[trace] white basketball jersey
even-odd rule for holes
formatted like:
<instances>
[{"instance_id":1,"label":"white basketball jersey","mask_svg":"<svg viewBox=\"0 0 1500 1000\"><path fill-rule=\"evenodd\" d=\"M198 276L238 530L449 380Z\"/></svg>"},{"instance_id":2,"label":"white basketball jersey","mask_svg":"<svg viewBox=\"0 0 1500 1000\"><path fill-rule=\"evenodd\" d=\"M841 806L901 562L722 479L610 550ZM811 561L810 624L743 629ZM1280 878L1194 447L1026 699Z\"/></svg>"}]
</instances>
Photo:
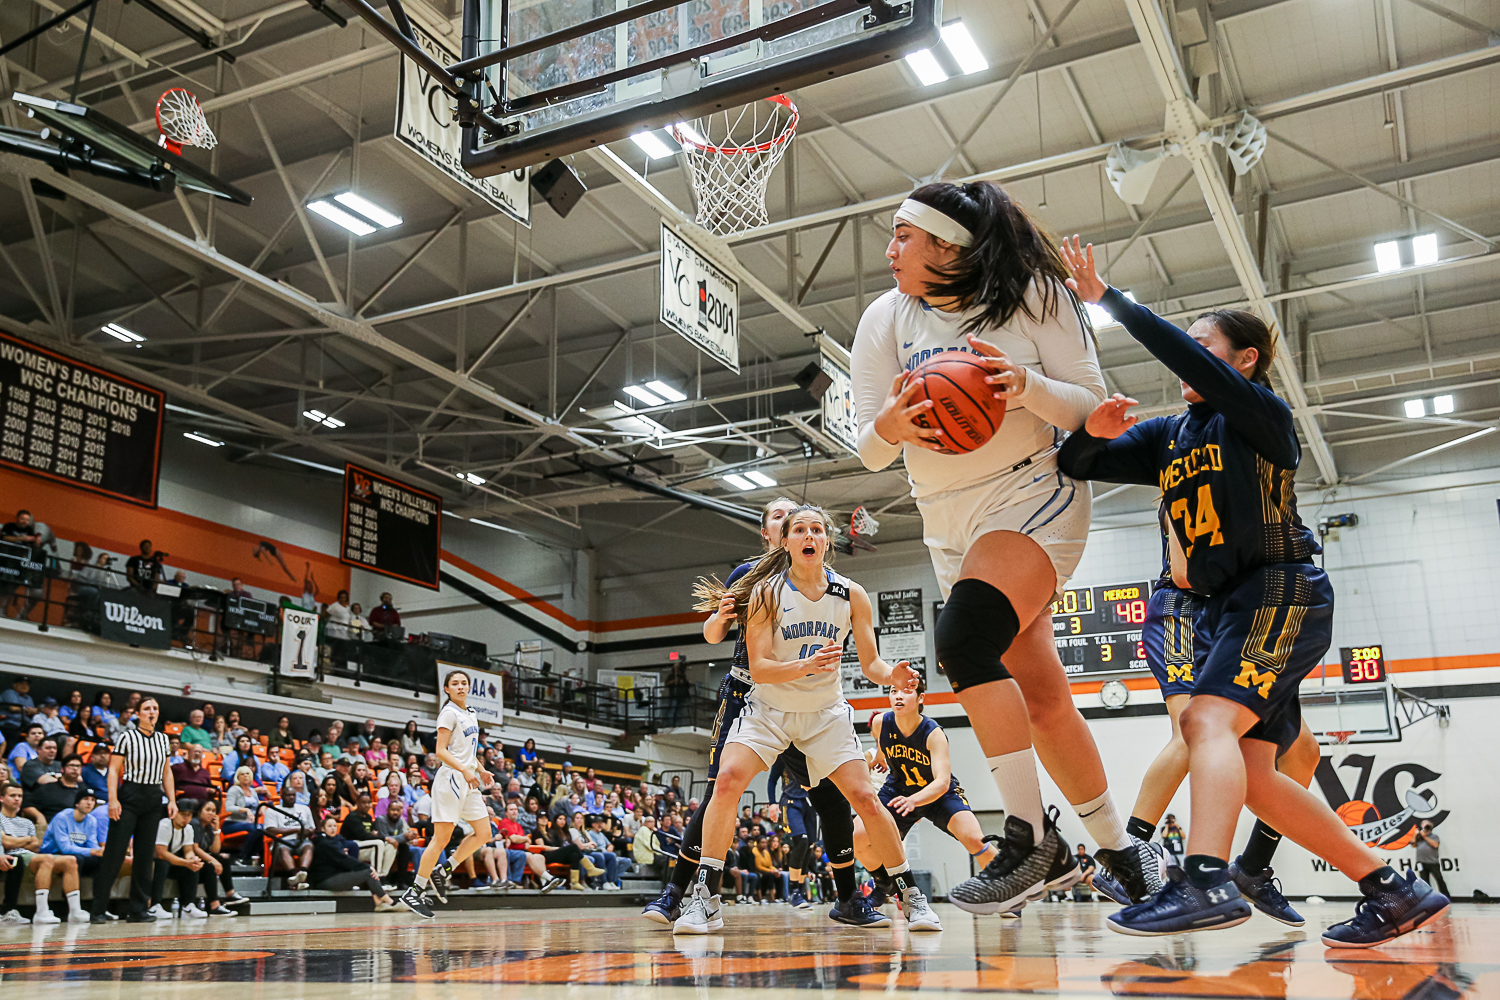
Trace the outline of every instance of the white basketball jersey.
<instances>
[{"instance_id":1,"label":"white basketball jersey","mask_svg":"<svg viewBox=\"0 0 1500 1000\"><path fill-rule=\"evenodd\" d=\"M851 619L850 602L850 580L826 569L828 584L824 596L815 600L800 592L785 575L777 585L778 613L770 656L777 661L788 662L809 657L819 648L830 643L843 645L849 636ZM843 701L840 671L814 674L779 684L757 684L752 694L753 699L770 708L788 712L812 712L829 708Z\"/></svg>"},{"instance_id":2,"label":"white basketball jersey","mask_svg":"<svg viewBox=\"0 0 1500 1000\"><path fill-rule=\"evenodd\" d=\"M447 748L450 755L466 768L477 768L477 751L479 728L477 717L473 711L459 708L453 701L448 701L440 711L437 721L437 729L448 728L450 732Z\"/></svg>"}]
</instances>

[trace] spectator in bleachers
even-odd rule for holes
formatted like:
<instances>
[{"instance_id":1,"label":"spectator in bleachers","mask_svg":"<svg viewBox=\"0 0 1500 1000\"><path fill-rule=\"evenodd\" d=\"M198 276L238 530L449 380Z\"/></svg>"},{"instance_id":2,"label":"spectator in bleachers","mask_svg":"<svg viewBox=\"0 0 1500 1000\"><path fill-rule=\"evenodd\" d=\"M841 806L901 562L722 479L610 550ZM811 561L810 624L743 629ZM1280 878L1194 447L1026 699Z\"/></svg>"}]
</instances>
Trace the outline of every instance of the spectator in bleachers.
<instances>
[{"instance_id":1,"label":"spectator in bleachers","mask_svg":"<svg viewBox=\"0 0 1500 1000\"><path fill-rule=\"evenodd\" d=\"M253 784L253 773L250 766L242 765L234 772L234 784L226 793L222 827L224 832L230 834L242 832L246 835L240 841L239 858L247 864L261 843L262 827L257 821L260 809L260 796Z\"/></svg>"},{"instance_id":2,"label":"spectator in bleachers","mask_svg":"<svg viewBox=\"0 0 1500 1000\"><path fill-rule=\"evenodd\" d=\"M216 716L213 723L213 728L210 733L210 750L222 754L233 748L236 741L228 732L227 719L223 716Z\"/></svg>"},{"instance_id":3,"label":"spectator in bleachers","mask_svg":"<svg viewBox=\"0 0 1500 1000\"><path fill-rule=\"evenodd\" d=\"M62 765L58 759L59 737L44 737L36 746L36 755L26 762L20 771L20 783L28 797L34 792L39 782L55 781L57 775L61 773Z\"/></svg>"},{"instance_id":4,"label":"spectator in bleachers","mask_svg":"<svg viewBox=\"0 0 1500 1000\"><path fill-rule=\"evenodd\" d=\"M534 875L543 892L549 892L561 884L561 880L548 877L541 855L528 852L525 848L529 841L529 835L520 821L520 813L513 804L506 807L505 817L497 822L498 834L492 845L481 850L482 860L493 881L506 888L519 886L528 870ZM499 870L502 859L506 865L504 871Z\"/></svg>"},{"instance_id":5,"label":"spectator in bleachers","mask_svg":"<svg viewBox=\"0 0 1500 1000\"><path fill-rule=\"evenodd\" d=\"M7 785L0 793L0 843L16 864L7 872L4 898L0 905L5 923L24 923L25 919L15 909L24 872L29 869L34 875L36 894L36 912L32 924L55 924L61 921L49 910L48 897L54 873L61 873L70 911L69 923L74 922L73 914L81 912L77 859L71 855L54 855L41 853L41 839L32 820L21 815L22 794L18 785ZM85 912L83 920L89 919Z\"/></svg>"},{"instance_id":6,"label":"spectator in bleachers","mask_svg":"<svg viewBox=\"0 0 1500 1000\"><path fill-rule=\"evenodd\" d=\"M343 752L343 748L338 744L343 730L343 722L334 719L328 726L324 736L322 750L331 754L335 759Z\"/></svg>"},{"instance_id":7,"label":"spectator in bleachers","mask_svg":"<svg viewBox=\"0 0 1500 1000\"><path fill-rule=\"evenodd\" d=\"M280 759L279 754L273 752L267 755L266 759L260 762L256 770L256 781L270 790L278 789L290 774L290 768Z\"/></svg>"},{"instance_id":8,"label":"spectator in bleachers","mask_svg":"<svg viewBox=\"0 0 1500 1000\"><path fill-rule=\"evenodd\" d=\"M48 697L42 701L37 712L32 718L32 722L39 724L43 727L44 737L55 735L66 734L67 730L66 722L60 717L60 705L54 698Z\"/></svg>"},{"instance_id":9,"label":"spectator in bleachers","mask_svg":"<svg viewBox=\"0 0 1500 1000\"><path fill-rule=\"evenodd\" d=\"M421 767L423 779L423 783L429 785L436 773L440 763L435 753L427 753L424 758Z\"/></svg>"},{"instance_id":10,"label":"spectator in bleachers","mask_svg":"<svg viewBox=\"0 0 1500 1000\"><path fill-rule=\"evenodd\" d=\"M169 754L168 761L169 765L174 765L182 762L186 760L186 755L179 737L175 735L169 736Z\"/></svg>"},{"instance_id":11,"label":"spectator in bleachers","mask_svg":"<svg viewBox=\"0 0 1500 1000\"><path fill-rule=\"evenodd\" d=\"M356 757L352 766L351 783L356 793L367 792L373 800L379 791L369 764L361 757Z\"/></svg>"},{"instance_id":12,"label":"spectator in bleachers","mask_svg":"<svg viewBox=\"0 0 1500 1000\"><path fill-rule=\"evenodd\" d=\"M300 767L291 772L282 784L282 790L290 788L297 803L304 806L310 805L311 796L311 787L307 771ZM308 761L304 757L300 763L304 764Z\"/></svg>"},{"instance_id":13,"label":"spectator in bleachers","mask_svg":"<svg viewBox=\"0 0 1500 1000\"><path fill-rule=\"evenodd\" d=\"M399 752L403 757L414 754L421 755L425 754L426 748L421 739L418 729L417 720L411 719L407 723L399 740Z\"/></svg>"},{"instance_id":14,"label":"spectator in bleachers","mask_svg":"<svg viewBox=\"0 0 1500 1000\"><path fill-rule=\"evenodd\" d=\"M43 727L39 724L27 722L19 732L16 740L7 757L12 773L13 780L19 783L21 770L28 762L38 756L38 749L43 736Z\"/></svg>"},{"instance_id":15,"label":"spectator in bleachers","mask_svg":"<svg viewBox=\"0 0 1500 1000\"><path fill-rule=\"evenodd\" d=\"M67 733L75 738L92 741L97 739L97 726L93 718L93 708L89 705L85 704L78 707L75 715L68 723Z\"/></svg>"},{"instance_id":16,"label":"spectator in bleachers","mask_svg":"<svg viewBox=\"0 0 1500 1000\"><path fill-rule=\"evenodd\" d=\"M180 741L184 744L193 744L205 749L212 749L212 741L209 733L204 727L204 713L199 709L195 709L189 712L188 721L179 734Z\"/></svg>"},{"instance_id":17,"label":"spectator in bleachers","mask_svg":"<svg viewBox=\"0 0 1500 1000\"><path fill-rule=\"evenodd\" d=\"M372 636L372 629L368 620L363 613L362 606L358 603L353 603L351 607L351 614L348 628L352 641L359 642L368 641Z\"/></svg>"},{"instance_id":18,"label":"spectator in bleachers","mask_svg":"<svg viewBox=\"0 0 1500 1000\"><path fill-rule=\"evenodd\" d=\"M309 878L315 888L327 891L347 891L353 889L364 889L370 892L375 901L377 913L403 909L387 893L379 877L370 865L360 860L358 845L339 834L339 820L331 814L324 818L320 834L315 838L313 859L309 871Z\"/></svg>"},{"instance_id":19,"label":"spectator in bleachers","mask_svg":"<svg viewBox=\"0 0 1500 1000\"><path fill-rule=\"evenodd\" d=\"M223 752L220 780L227 786L234 784L236 772L242 767L254 768L258 763L253 751L253 745L247 733L236 737L234 749Z\"/></svg>"},{"instance_id":20,"label":"spectator in bleachers","mask_svg":"<svg viewBox=\"0 0 1500 1000\"><path fill-rule=\"evenodd\" d=\"M605 831L603 827L605 816L596 813L589 816L587 835L595 847L604 857L606 871L604 889L615 890L622 888L621 877L630 864L626 857L616 853L613 841Z\"/></svg>"},{"instance_id":21,"label":"spectator in bleachers","mask_svg":"<svg viewBox=\"0 0 1500 1000\"><path fill-rule=\"evenodd\" d=\"M6 731L8 738L15 740L14 734L22 731L35 713L35 704L29 693L30 689L30 678L26 676L18 676L12 682L10 688L0 694L0 706L4 706L4 715L0 719L0 728Z\"/></svg>"},{"instance_id":22,"label":"spectator in bleachers","mask_svg":"<svg viewBox=\"0 0 1500 1000\"><path fill-rule=\"evenodd\" d=\"M335 602L326 605L323 613L325 621L325 635L329 640L346 641L351 638L349 627L353 616L353 612L349 602L349 591L340 589L337 593Z\"/></svg>"},{"instance_id":23,"label":"spectator in bleachers","mask_svg":"<svg viewBox=\"0 0 1500 1000\"><path fill-rule=\"evenodd\" d=\"M97 692L93 701L93 715L97 723L103 724L107 727L118 722L118 716L111 708L113 700L110 692L102 690Z\"/></svg>"},{"instance_id":24,"label":"spectator in bleachers","mask_svg":"<svg viewBox=\"0 0 1500 1000\"><path fill-rule=\"evenodd\" d=\"M252 593L244 587L242 579L238 577L233 577L230 582L230 587L226 592L229 596L238 597L253 597Z\"/></svg>"},{"instance_id":25,"label":"spectator in bleachers","mask_svg":"<svg viewBox=\"0 0 1500 1000\"><path fill-rule=\"evenodd\" d=\"M392 595L388 592L383 592L380 596L380 602L375 608L371 609L367 617L370 626L375 638L384 638L387 628L397 628L401 626L401 618L398 610L393 606Z\"/></svg>"},{"instance_id":26,"label":"spectator in bleachers","mask_svg":"<svg viewBox=\"0 0 1500 1000\"><path fill-rule=\"evenodd\" d=\"M158 920L171 920L173 915L163 904L167 879L171 877L176 882L176 897L183 916L205 916L195 905L199 881L198 874L206 863L194 849L196 838L191 822L198 802L180 797L174 815L160 819L154 850L155 862L151 905L147 912Z\"/></svg>"},{"instance_id":27,"label":"spectator in bleachers","mask_svg":"<svg viewBox=\"0 0 1500 1000\"><path fill-rule=\"evenodd\" d=\"M390 871L394 883L403 888L411 884L414 874L411 869L412 852L420 834L404 820L402 804L394 799L385 802L385 808L375 817L374 834L394 850L393 864Z\"/></svg>"},{"instance_id":28,"label":"spectator in bleachers","mask_svg":"<svg viewBox=\"0 0 1500 1000\"><path fill-rule=\"evenodd\" d=\"M91 875L98 866L103 854L103 848L98 836L98 827L93 814L98 801L92 789L82 786L74 791L72 804L53 817L42 840L40 851L44 854L73 856L80 876Z\"/></svg>"},{"instance_id":29,"label":"spectator in bleachers","mask_svg":"<svg viewBox=\"0 0 1500 1000\"><path fill-rule=\"evenodd\" d=\"M312 840L318 825L309 805L298 803L293 789L287 785L282 787L279 808L267 810L264 833L274 839L272 872L291 872L294 886L306 883L305 871L312 859Z\"/></svg>"},{"instance_id":30,"label":"spectator in bleachers","mask_svg":"<svg viewBox=\"0 0 1500 1000\"><path fill-rule=\"evenodd\" d=\"M373 719L366 719L363 724L362 729L351 738L358 740L360 750L364 750L368 749L373 739L378 735L376 723Z\"/></svg>"},{"instance_id":31,"label":"spectator in bleachers","mask_svg":"<svg viewBox=\"0 0 1500 1000\"><path fill-rule=\"evenodd\" d=\"M128 559L126 565L126 575L130 586L143 593L154 593L157 582L165 577L163 562L167 557L166 553L155 551L152 541L144 538L139 544L139 552Z\"/></svg>"},{"instance_id":32,"label":"spectator in bleachers","mask_svg":"<svg viewBox=\"0 0 1500 1000\"><path fill-rule=\"evenodd\" d=\"M79 791L88 787L82 783L81 776L83 762L78 756L70 754L61 761L61 770L54 776L45 774L26 795L26 806L36 810L45 822L38 823L39 831L45 834L47 826L57 814L73 808Z\"/></svg>"},{"instance_id":33,"label":"spectator in bleachers","mask_svg":"<svg viewBox=\"0 0 1500 1000\"><path fill-rule=\"evenodd\" d=\"M186 758L183 762L172 765L175 789L181 796L199 801L217 797L212 772L203 765L204 748L196 744L188 746Z\"/></svg>"},{"instance_id":34,"label":"spectator in bleachers","mask_svg":"<svg viewBox=\"0 0 1500 1000\"><path fill-rule=\"evenodd\" d=\"M528 738L520 749L516 752L516 762L519 767L523 767L528 764L536 764L540 763L540 757L536 750L535 739Z\"/></svg>"},{"instance_id":35,"label":"spectator in bleachers","mask_svg":"<svg viewBox=\"0 0 1500 1000\"><path fill-rule=\"evenodd\" d=\"M291 723L290 716L282 715L277 718L276 724L268 737L268 748L274 750L286 747L293 747L295 741L290 732Z\"/></svg>"},{"instance_id":36,"label":"spectator in bleachers","mask_svg":"<svg viewBox=\"0 0 1500 1000\"><path fill-rule=\"evenodd\" d=\"M357 803L357 789L353 780L354 767L356 763L355 759L347 754L342 754L336 759L334 778L336 783L334 791L338 797L340 806L346 805L352 807ZM331 808L335 803L330 803Z\"/></svg>"},{"instance_id":37,"label":"spectator in bleachers","mask_svg":"<svg viewBox=\"0 0 1500 1000\"><path fill-rule=\"evenodd\" d=\"M518 820L528 836L536 832L542 823L546 821L545 814L540 812L540 803L538 799L533 797L529 797L525 800L524 807L518 810Z\"/></svg>"},{"instance_id":38,"label":"spectator in bleachers","mask_svg":"<svg viewBox=\"0 0 1500 1000\"><path fill-rule=\"evenodd\" d=\"M319 810L333 813L336 817L340 817L340 808L342 800L338 788L338 777L336 773L330 773L321 782L314 797L318 801L310 804L317 806L314 810L314 815L318 828L321 828L322 815Z\"/></svg>"},{"instance_id":39,"label":"spectator in bleachers","mask_svg":"<svg viewBox=\"0 0 1500 1000\"><path fill-rule=\"evenodd\" d=\"M222 852L221 834L217 804L212 800L198 802L192 825L195 837L194 851L206 864L200 871L200 883L203 887L208 916L237 916L234 912L222 908L247 905L250 901L235 890L228 855ZM222 898L218 890L221 885L223 890Z\"/></svg>"},{"instance_id":40,"label":"spectator in bleachers","mask_svg":"<svg viewBox=\"0 0 1500 1000\"><path fill-rule=\"evenodd\" d=\"M32 562L40 562L45 554L42 547L44 536L35 523L30 512L26 510L19 510L14 521L0 525L0 540L26 546L30 549L29 557ZM11 601L6 602L6 617L27 618L34 607L43 597L42 587L27 587L27 599L18 616L12 616L9 612Z\"/></svg>"},{"instance_id":41,"label":"spectator in bleachers","mask_svg":"<svg viewBox=\"0 0 1500 1000\"><path fill-rule=\"evenodd\" d=\"M106 804L108 800L108 775L110 756L109 746L104 743L98 743L93 747L88 761L81 773L82 782L95 792L98 804Z\"/></svg>"},{"instance_id":42,"label":"spectator in bleachers","mask_svg":"<svg viewBox=\"0 0 1500 1000\"><path fill-rule=\"evenodd\" d=\"M557 863L569 865L569 889L582 891L587 888L583 880L585 876L593 878L603 875L605 870L595 865L572 840L566 818L559 815L532 841L542 846L544 859L548 864Z\"/></svg>"},{"instance_id":43,"label":"spectator in bleachers","mask_svg":"<svg viewBox=\"0 0 1500 1000\"><path fill-rule=\"evenodd\" d=\"M379 790L376 812L377 816L383 816L387 813L389 804L393 802L400 806L401 815L405 817L408 809L420 796L420 791L408 786L400 770L393 769L387 772L385 781Z\"/></svg>"},{"instance_id":44,"label":"spectator in bleachers","mask_svg":"<svg viewBox=\"0 0 1500 1000\"><path fill-rule=\"evenodd\" d=\"M229 735L237 740L240 735L249 735L249 730L241 724L239 711L231 710L227 713L226 724Z\"/></svg>"},{"instance_id":45,"label":"spectator in bleachers","mask_svg":"<svg viewBox=\"0 0 1500 1000\"><path fill-rule=\"evenodd\" d=\"M378 772L389 767L389 757L383 740L378 736L374 736L371 740L369 748L365 751L364 756L371 769Z\"/></svg>"},{"instance_id":46,"label":"spectator in bleachers","mask_svg":"<svg viewBox=\"0 0 1500 1000\"><path fill-rule=\"evenodd\" d=\"M59 705L59 715L65 723L71 723L77 716L84 703L82 691L78 689L71 689L64 702Z\"/></svg>"},{"instance_id":47,"label":"spectator in bleachers","mask_svg":"<svg viewBox=\"0 0 1500 1000\"><path fill-rule=\"evenodd\" d=\"M656 822L654 817L644 813L641 817L641 824L634 837L632 844L632 854L638 871L645 873L654 879L661 880L665 875L668 858L666 854L660 850L657 840Z\"/></svg>"}]
</instances>

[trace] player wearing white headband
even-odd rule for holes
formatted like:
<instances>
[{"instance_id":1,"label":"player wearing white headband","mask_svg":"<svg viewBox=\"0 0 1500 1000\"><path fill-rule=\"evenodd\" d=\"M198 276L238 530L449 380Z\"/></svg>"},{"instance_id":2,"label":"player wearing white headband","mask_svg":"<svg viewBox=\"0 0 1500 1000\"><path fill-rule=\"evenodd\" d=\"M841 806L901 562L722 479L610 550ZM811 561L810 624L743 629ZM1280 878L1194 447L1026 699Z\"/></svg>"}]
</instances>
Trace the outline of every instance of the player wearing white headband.
<instances>
[{"instance_id":1,"label":"player wearing white headband","mask_svg":"<svg viewBox=\"0 0 1500 1000\"><path fill-rule=\"evenodd\" d=\"M1090 490L1059 472L1055 454L1066 433L1078 429L1106 393L1087 317L1064 282L1068 275L1053 241L994 183L930 183L915 190L897 211L888 251L897 286L873 301L861 318L853 349L853 389L859 421L858 450L867 469L884 469L902 453L945 605L935 626L937 658L974 727L1007 811L1005 844L981 873L951 890L950 900L973 913L1012 911L1043 891L1076 883L1082 874L1042 803L1035 760L1038 754L1100 848L1099 861L1139 900L1161 885L1156 855L1128 835L1108 792L1105 772L1089 729L1073 703L1069 684L1054 645L1049 605L1080 559L1089 529ZM918 385L907 373L938 352L965 351L989 359L993 392L1008 405L1006 418L990 442L967 454L943 454L940 432L919 426L914 419L932 403L913 401Z\"/></svg>"}]
</instances>

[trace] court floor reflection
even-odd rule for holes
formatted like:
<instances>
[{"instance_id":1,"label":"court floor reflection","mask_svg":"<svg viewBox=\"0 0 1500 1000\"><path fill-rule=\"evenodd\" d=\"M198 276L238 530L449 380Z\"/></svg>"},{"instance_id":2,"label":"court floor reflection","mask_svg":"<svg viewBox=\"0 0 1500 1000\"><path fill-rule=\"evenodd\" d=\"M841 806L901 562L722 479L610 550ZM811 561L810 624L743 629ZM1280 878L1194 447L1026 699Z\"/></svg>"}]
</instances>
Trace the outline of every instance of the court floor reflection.
<instances>
[{"instance_id":1,"label":"court floor reflection","mask_svg":"<svg viewBox=\"0 0 1500 1000\"><path fill-rule=\"evenodd\" d=\"M937 991L998 996L1247 997L1283 1000L1439 1000L1461 997L1500 997L1500 908L1458 904L1449 917L1383 950L1325 950L1314 931L1294 931L1258 916L1241 928L1178 938L1144 939L1116 936L1104 927L1105 907L1086 903L1030 906L1019 921L974 917L940 905L944 933L908 935L899 919L894 928L867 931L830 923L820 912L799 912L780 907L728 912L723 935L679 939L638 919L633 910L449 912L431 923L400 915L286 916L102 927L0 928L0 982L9 996L32 984L46 993L90 998L137 996L205 1000L225 983L295 984L291 996L315 999L394 995L429 1000L483 996L535 1000L561 1000L587 986L590 996L622 1000L687 991L698 1000L728 1000L750 991L758 1000L805 990L849 989L902 994ZM1341 918L1347 905L1308 906L1310 929Z\"/></svg>"}]
</instances>

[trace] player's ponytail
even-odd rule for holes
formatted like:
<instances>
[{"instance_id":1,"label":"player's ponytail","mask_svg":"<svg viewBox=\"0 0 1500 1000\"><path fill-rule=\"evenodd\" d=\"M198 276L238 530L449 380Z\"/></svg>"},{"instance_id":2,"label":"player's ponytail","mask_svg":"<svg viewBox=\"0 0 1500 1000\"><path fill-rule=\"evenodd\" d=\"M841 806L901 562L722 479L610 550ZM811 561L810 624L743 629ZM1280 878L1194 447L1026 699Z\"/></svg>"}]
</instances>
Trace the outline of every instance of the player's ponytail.
<instances>
[{"instance_id":1,"label":"player's ponytail","mask_svg":"<svg viewBox=\"0 0 1500 1000\"><path fill-rule=\"evenodd\" d=\"M734 596L736 619L742 623L762 608L767 608L774 623L778 609L778 603L773 583L790 569L793 561L784 530L782 543L763 556L731 586L726 586L715 577L700 577L693 586L693 595L697 599L693 609L702 612L714 612L725 596ZM783 523L788 527L799 514L812 513L821 518L829 541L824 556L825 565L832 562L834 525L826 511L814 505L801 505L789 512Z\"/></svg>"},{"instance_id":2,"label":"player's ponytail","mask_svg":"<svg viewBox=\"0 0 1500 1000\"><path fill-rule=\"evenodd\" d=\"M965 332L981 336L985 329L1005 325L1019 310L1038 323L1059 312L1065 305L1076 313L1084 330L1092 330L1079 302L1064 283L1069 276L1054 238L995 182L982 181L971 183L934 182L920 186L908 196L949 216L972 233L973 244L961 248L957 259L944 268L934 269L941 280L928 285L931 296L957 297L967 309L979 309L980 313L965 324ZM1036 303L1027 302L1027 292L1035 284Z\"/></svg>"},{"instance_id":3,"label":"player's ponytail","mask_svg":"<svg viewBox=\"0 0 1500 1000\"><path fill-rule=\"evenodd\" d=\"M1232 309L1218 309L1201 314L1196 320L1210 322L1239 352L1254 347L1259 352L1255 367L1248 377L1251 381L1268 388L1272 388L1268 373L1275 356L1275 334L1267 324L1256 315L1247 311Z\"/></svg>"}]
</instances>

